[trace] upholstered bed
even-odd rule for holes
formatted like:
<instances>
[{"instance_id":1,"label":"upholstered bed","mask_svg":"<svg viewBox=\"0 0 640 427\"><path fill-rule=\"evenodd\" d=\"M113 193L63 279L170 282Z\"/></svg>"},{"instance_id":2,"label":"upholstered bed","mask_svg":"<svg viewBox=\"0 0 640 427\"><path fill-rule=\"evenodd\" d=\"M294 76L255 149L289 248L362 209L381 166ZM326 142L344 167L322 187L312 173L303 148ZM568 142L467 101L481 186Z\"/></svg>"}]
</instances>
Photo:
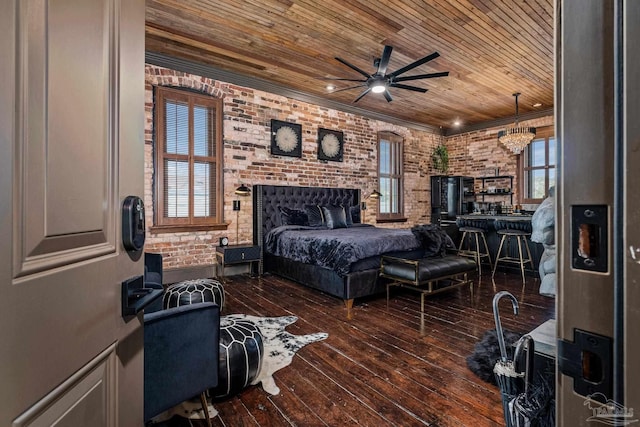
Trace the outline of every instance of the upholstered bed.
<instances>
[{"instance_id":1,"label":"upholstered bed","mask_svg":"<svg viewBox=\"0 0 640 427\"><path fill-rule=\"evenodd\" d=\"M260 272L276 274L343 299L347 309L347 317L351 318L354 299L384 292L386 288L386 280L379 278L380 256L386 254L415 259L420 258L424 252L419 243L409 230L390 230L359 224L360 191L356 189L257 185L253 187L254 206L254 243L261 246ZM346 212L352 211L353 216L348 228L329 229L322 227L315 229L306 226L283 226L282 212L300 212L312 206L325 207L342 206ZM314 248L305 252L312 241L310 236L323 237L329 241L345 237L348 243L366 238L368 243L347 251L350 258L347 263L342 259L335 262L329 259L314 259ZM297 245L287 252L278 246L277 238L286 237L291 233ZM341 257L345 257L345 251L337 251ZM353 256L353 251L361 253L357 256ZM384 251L379 253L372 249L375 245L376 251Z\"/></svg>"}]
</instances>

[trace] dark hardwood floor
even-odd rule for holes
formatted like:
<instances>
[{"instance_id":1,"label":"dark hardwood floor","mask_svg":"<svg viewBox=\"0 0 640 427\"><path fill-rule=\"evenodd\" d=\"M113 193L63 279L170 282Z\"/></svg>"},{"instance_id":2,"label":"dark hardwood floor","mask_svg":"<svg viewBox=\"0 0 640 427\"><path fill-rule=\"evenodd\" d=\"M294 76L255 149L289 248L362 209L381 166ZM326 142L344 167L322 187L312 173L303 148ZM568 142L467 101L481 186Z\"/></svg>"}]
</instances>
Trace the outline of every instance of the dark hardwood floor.
<instances>
[{"instance_id":1,"label":"dark hardwood floor","mask_svg":"<svg viewBox=\"0 0 640 427\"><path fill-rule=\"evenodd\" d=\"M509 303L500 304L503 328L522 333L527 332L554 316L554 299L538 295L539 281L528 277L524 288L519 275L498 273L494 283L490 277L474 282L473 297L467 287L431 296L426 299L424 326L420 328L420 294L406 290L394 290L387 310L385 295L356 301L353 321L346 320L344 304L340 300L273 275L254 278L239 276L225 278L226 301L225 314L242 313L263 316L297 315L300 319L286 329L293 334L305 334L322 331L330 334L326 340L308 345L297 353L291 365L275 373L275 380L282 392L276 396L267 395L259 385L248 388L236 397L214 404L220 414L213 420L214 426L337 426L353 425L374 426L504 426L499 390L481 380L466 368L466 357L472 353L475 344L486 330L494 328L492 298L496 291L509 290L520 301L520 314L514 317Z\"/></svg>"}]
</instances>

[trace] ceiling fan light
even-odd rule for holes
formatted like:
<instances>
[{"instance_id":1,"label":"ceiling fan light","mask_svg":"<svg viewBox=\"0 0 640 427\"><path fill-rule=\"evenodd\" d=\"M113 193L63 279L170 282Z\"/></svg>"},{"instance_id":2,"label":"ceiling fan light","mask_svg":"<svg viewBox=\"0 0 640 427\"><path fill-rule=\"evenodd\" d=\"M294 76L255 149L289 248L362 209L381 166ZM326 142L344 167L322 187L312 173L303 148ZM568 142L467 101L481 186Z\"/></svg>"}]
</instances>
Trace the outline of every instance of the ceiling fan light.
<instances>
[{"instance_id":1,"label":"ceiling fan light","mask_svg":"<svg viewBox=\"0 0 640 427\"><path fill-rule=\"evenodd\" d=\"M376 83L371 87L371 91L374 93L381 93L385 91L386 90L386 86L382 83Z\"/></svg>"}]
</instances>

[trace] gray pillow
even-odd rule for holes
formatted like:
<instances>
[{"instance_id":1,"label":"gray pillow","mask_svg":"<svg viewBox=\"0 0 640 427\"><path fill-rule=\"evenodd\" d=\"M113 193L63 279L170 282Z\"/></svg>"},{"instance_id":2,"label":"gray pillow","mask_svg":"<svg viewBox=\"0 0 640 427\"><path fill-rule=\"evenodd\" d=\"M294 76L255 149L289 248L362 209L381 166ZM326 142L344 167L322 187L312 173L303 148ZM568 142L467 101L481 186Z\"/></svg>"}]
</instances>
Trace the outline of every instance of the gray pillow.
<instances>
[{"instance_id":1,"label":"gray pillow","mask_svg":"<svg viewBox=\"0 0 640 427\"><path fill-rule=\"evenodd\" d=\"M351 212L351 206L348 204L344 205L341 206L343 207L345 214L347 227L351 227L353 224L354 223Z\"/></svg>"},{"instance_id":2,"label":"gray pillow","mask_svg":"<svg viewBox=\"0 0 640 427\"><path fill-rule=\"evenodd\" d=\"M326 226L331 229L342 228L346 228L347 226L345 210L342 206L322 206L322 210L324 217Z\"/></svg>"},{"instance_id":3,"label":"gray pillow","mask_svg":"<svg viewBox=\"0 0 640 427\"><path fill-rule=\"evenodd\" d=\"M307 215L308 219L308 225L312 227L320 227L325 225L323 216L321 208L317 205L305 205L304 211Z\"/></svg>"},{"instance_id":4,"label":"gray pillow","mask_svg":"<svg viewBox=\"0 0 640 427\"><path fill-rule=\"evenodd\" d=\"M285 207L279 207L281 223L281 225L293 225L308 226L309 222L308 217L305 211L297 209L293 209Z\"/></svg>"},{"instance_id":5,"label":"gray pillow","mask_svg":"<svg viewBox=\"0 0 640 427\"><path fill-rule=\"evenodd\" d=\"M362 222L361 217L361 208L358 204L357 206L351 206L349 209L353 224L360 223Z\"/></svg>"}]
</instances>

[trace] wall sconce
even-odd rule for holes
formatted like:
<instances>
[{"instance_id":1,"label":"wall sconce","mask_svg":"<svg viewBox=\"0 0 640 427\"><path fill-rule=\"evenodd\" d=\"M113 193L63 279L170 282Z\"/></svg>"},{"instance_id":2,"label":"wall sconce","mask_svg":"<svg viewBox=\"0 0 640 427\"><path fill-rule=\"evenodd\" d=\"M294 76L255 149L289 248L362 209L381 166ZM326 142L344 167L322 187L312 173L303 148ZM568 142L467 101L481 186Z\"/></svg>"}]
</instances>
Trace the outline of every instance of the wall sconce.
<instances>
[{"instance_id":1,"label":"wall sconce","mask_svg":"<svg viewBox=\"0 0 640 427\"><path fill-rule=\"evenodd\" d=\"M239 244L239 214L241 207L240 200L233 200L233 211L236 211L236 244ZM242 197L249 196L252 190L244 184L242 184L235 190L235 194Z\"/></svg>"},{"instance_id":2,"label":"wall sconce","mask_svg":"<svg viewBox=\"0 0 640 427\"><path fill-rule=\"evenodd\" d=\"M366 202L362 200L360 207L360 208L362 212L362 222L366 224L366 212L363 212L367 210ZM380 199L383 195L378 191L374 189L372 193L368 196L367 195L366 199L372 198L370 199Z\"/></svg>"}]
</instances>

